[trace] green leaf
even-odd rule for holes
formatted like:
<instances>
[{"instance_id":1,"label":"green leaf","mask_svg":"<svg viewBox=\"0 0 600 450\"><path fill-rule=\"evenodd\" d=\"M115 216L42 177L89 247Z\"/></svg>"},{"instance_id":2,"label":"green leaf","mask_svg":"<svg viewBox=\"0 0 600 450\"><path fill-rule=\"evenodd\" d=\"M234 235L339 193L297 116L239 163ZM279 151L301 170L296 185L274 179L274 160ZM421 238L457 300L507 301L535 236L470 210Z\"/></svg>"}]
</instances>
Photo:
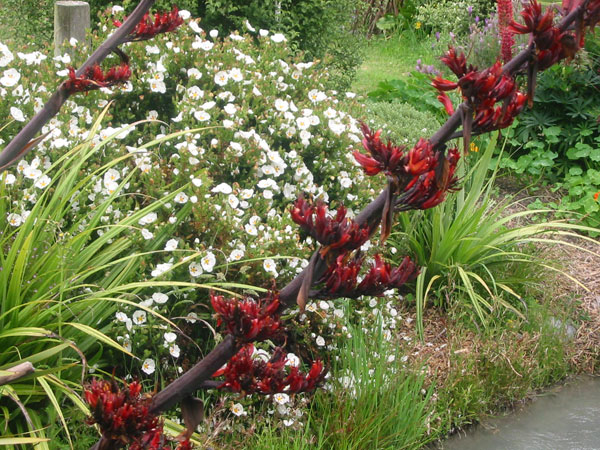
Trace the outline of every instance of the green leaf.
<instances>
[{"instance_id":1,"label":"green leaf","mask_svg":"<svg viewBox=\"0 0 600 450\"><path fill-rule=\"evenodd\" d=\"M381 30L384 31L392 29L396 26L396 21L392 15L391 14L387 14L382 17L376 22L376 27Z\"/></svg>"},{"instance_id":2,"label":"green leaf","mask_svg":"<svg viewBox=\"0 0 600 450\"><path fill-rule=\"evenodd\" d=\"M13 363L13 365L25 361L31 362L34 365L51 357L70 347L72 345L68 343L61 343L50 348L34 354L26 357Z\"/></svg>"},{"instance_id":3,"label":"green leaf","mask_svg":"<svg viewBox=\"0 0 600 450\"><path fill-rule=\"evenodd\" d=\"M25 437L0 437L0 446L6 446L26 444L36 444L51 441L47 438Z\"/></svg>"},{"instance_id":4,"label":"green leaf","mask_svg":"<svg viewBox=\"0 0 600 450\"><path fill-rule=\"evenodd\" d=\"M581 158L587 158L592 151L592 147L586 144L579 142L573 147L568 150L566 154L568 158L573 160Z\"/></svg>"},{"instance_id":5,"label":"green leaf","mask_svg":"<svg viewBox=\"0 0 600 450\"><path fill-rule=\"evenodd\" d=\"M35 327L19 327L0 332L0 338L17 337L48 337L52 335L52 333L46 329Z\"/></svg>"},{"instance_id":6,"label":"green leaf","mask_svg":"<svg viewBox=\"0 0 600 450\"><path fill-rule=\"evenodd\" d=\"M600 160L600 148L596 148L592 150L591 150L589 155L589 159L595 162L599 162Z\"/></svg>"},{"instance_id":7,"label":"green leaf","mask_svg":"<svg viewBox=\"0 0 600 450\"><path fill-rule=\"evenodd\" d=\"M584 172L583 171L580 167L574 166L569 169L569 174L573 176L580 175Z\"/></svg>"},{"instance_id":8,"label":"green leaf","mask_svg":"<svg viewBox=\"0 0 600 450\"><path fill-rule=\"evenodd\" d=\"M552 127L545 128L543 129L543 133L546 138L547 142L552 143L557 143L560 141L558 137L560 136L561 132L561 128L558 126L550 126Z\"/></svg>"},{"instance_id":9,"label":"green leaf","mask_svg":"<svg viewBox=\"0 0 600 450\"><path fill-rule=\"evenodd\" d=\"M600 171L593 169L589 169L586 173L587 178L595 185L600 185Z\"/></svg>"},{"instance_id":10,"label":"green leaf","mask_svg":"<svg viewBox=\"0 0 600 450\"><path fill-rule=\"evenodd\" d=\"M102 342L111 346L132 357L136 357L135 356L118 343L109 337L97 330L89 326L82 323L77 323L70 322L64 324L69 325L80 330L81 331Z\"/></svg>"},{"instance_id":11,"label":"green leaf","mask_svg":"<svg viewBox=\"0 0 600 450\"><path fill-rule=\"evenodd\" d=\"M71 448L73 448L73 446L71 438L65 418L63 414L62 409L52 389L46 380L44 376L37 378L37 380L40 384L46 393L59 417L65 431L68 440L70 444Z\"/></svg>"}]
</instances>

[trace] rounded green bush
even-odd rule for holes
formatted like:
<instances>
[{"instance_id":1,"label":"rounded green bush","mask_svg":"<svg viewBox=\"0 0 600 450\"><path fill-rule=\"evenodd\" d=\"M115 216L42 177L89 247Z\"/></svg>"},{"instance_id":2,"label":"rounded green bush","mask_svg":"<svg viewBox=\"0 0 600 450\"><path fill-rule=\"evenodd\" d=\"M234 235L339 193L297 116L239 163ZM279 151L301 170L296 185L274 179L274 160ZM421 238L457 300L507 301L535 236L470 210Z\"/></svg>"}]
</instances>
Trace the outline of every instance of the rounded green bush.
<instances>
[{"instance_id":1,"label":"rounded green bush","mask_svg":"<svg viewBox=\"0 0 600 450\"><path fill-rule=\"evenodd\" d=\"M376 129L382 128L385 135L398 144L413 146L421 137L425 138L433 133L441 125L434 115L428 112L420 111L410 104L397 101L391 102L370 102L367 106L367 116L370 117L369 126Z\"/></svg>"}]
</instances>

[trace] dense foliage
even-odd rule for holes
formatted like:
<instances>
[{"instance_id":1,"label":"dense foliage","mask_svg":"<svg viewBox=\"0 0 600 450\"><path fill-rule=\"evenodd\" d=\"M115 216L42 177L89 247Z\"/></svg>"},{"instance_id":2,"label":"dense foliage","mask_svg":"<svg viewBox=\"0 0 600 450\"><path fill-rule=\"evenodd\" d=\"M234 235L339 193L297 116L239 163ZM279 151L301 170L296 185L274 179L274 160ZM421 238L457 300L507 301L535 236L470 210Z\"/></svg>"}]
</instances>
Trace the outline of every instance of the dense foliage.
<instances>
[{"instance_id":1,"label":"dense foliage","mask_svg":"<svg viewBox=\"0 0 600 450\"><path fill-rule=\"evenodd\" d=\"M500 165L519 174L526 174L534 178L543 177L559 193L559 200L548 204L554 208L582 214L589 225L596 227L600 224L600 202L597 194L600 190L600 128L597 120L600 113L600 105L597 44L590 42L590 53L583 53L578 60L567 66L553 67L540 76L535 100L536 108L526 111L508 135L512 150L511 155L503 158ZM540 206L543 202L537 201L536 206Z\"/></svg>"},{"instance_id":2,"label":"dense foliage","mask_svg":"<svg viewBox=\"0 0 600 450\"><path fill-rule=\"evenodd\" d=\"M471 24L475 21L481 21L490 16L490 13L494 10L496 2L488 0L461 1L443 0L441 1L429 1L425 2L417 8L417 12L415 19L425 31L434 33L439 32L444 34L451 33L458 35L464 35L468 34Z\"/></svg>"}]
</instances>

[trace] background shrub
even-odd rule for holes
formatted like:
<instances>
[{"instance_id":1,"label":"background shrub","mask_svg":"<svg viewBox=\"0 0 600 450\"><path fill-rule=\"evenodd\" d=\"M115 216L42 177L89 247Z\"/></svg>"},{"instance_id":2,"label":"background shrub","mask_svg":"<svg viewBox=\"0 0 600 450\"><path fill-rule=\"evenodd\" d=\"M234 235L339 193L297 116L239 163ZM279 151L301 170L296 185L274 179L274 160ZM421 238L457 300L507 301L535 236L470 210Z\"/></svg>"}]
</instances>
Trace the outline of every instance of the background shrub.
<instances>
[{"instance_id":1,"label":"background shrub","mask_svg":"<svg viewBox=\"0 0 600 450\"><path fill-rule=\"evenodd\" d=\"M53 41L53 14L54 0L1 0L0 7L2 11L0 15L0 41L10 40L23 44L32 43L32 42L41 46Z\"/></svg>"},{"instance_id":2,"label":"background shrub","mask_svg":"<svg viewBox=\"0 0 600 450\"><path fill-rule=\"evenodd\" d=\"M411 146L418 141L421 137L429 135L439 128L440 124L436 116L426 111L420 111L410 104L396 100L389 102L371 102L367 103L367 115L370 127L376 129L382 128L387 136L396 143Z\"/></svg>"},{"instance_id":3,"label":"background shrub","mask_svg":"<svg viewBox=\"0 0 600 450\"><path fill-rule=\"evenodd\" d=\"M417 110L435 117L440 123L447 118L447 114L437 99L437 94L431 84L431 75L426 74L418 71L412 71L409 76L402 79L395 79L383 81L379 83L376 89L368 93L368 97L372 100L383 103L387 102L406 103Z\"/></svg>"},{"instance_id":4,"label":"background shrub","mask_svg":"<svg viewBox=\"0 0 600 450\"><path fill-rule=\"evenodd\" d=\"M265 29L284 33L290 40L291 47L296 51L303 52L305 61L328 57L330 72L329 87L342 90L348 89L358 66L362 62L364 47L360 28L356 29L355 18L364 8L363 0L342 0L338 1L322 0L240 0L181 0L176 3L180 10L189 10L193 16L202 18L202 25L206 30L217 29L223 36L235 30L245 30L247 21L257 29ZM3 0L0 5L4 11L0 15L0 41L13 41L24 45L33 43L39 50L53 41L53 0ZM90 6L92 29L96 27L99 19L114 5L123 6L128 13L137 5L137 1L129 0L118 2L103 0L91 0ZM157 0L152 11L170 10L174 3L169 0Z\"/></svg>"},{"instance_id":5,"label":"background shrub","mask_svg":"<svg viewBox=\"0 0 600 450\"><path fill-rule=\"evenodd\" d=\"M281 32L290 38L292 47L305 53L306 60L330 56L329 65L333 74L332 87L345 89L349 87L357 67L362 60L363 45L360 31L353 30L355 16L360 14L363 9L363 2L355 0L330 1L326 0L246 0L242 1L226 0L209 0L198 4L198 15L203 18L203 25L208 28L216 28L224 33L244 29L247 20L252 26Z\"/></svg>"},{"instance_id":6,"label":"background shrub","mask_svg":"<svg viewBox=\"0 0 600 450\"><path fill-rule=\"evenodd\" d=\"M553 202L548 206L582 214L587 224L596 227L600 224L600 202L596 193L600 192L600 125L597 120L600 115L600 77L597 72L600 67L598 39L591 39L587 46L588 52L582 52L572 64L552 67L539 76L535 98L535 108L525 110L508 133L511 154L501 159L501 166L519 174L527 174L533 177L544 177L545 182L553 184L553 189L562 193L558 202ZM538 200L533 207L542 206Z\"/></svg>"},{"instance_id":7,"label":"background shrub","mask_svg":"<svg viewBox=\"0 0 600 450\"><path fill-rule=\"evenodd\" d=\"M496 2L492 0L474 0L466 1L444 0L438 1L432 0L421 5L417 8L418 12L415 18L427 32L439 32L443 34L453 33L455 35L467 35L470 30L470 26L478 20L483 21L495 8Z\"/></svg>"}]
</instances>

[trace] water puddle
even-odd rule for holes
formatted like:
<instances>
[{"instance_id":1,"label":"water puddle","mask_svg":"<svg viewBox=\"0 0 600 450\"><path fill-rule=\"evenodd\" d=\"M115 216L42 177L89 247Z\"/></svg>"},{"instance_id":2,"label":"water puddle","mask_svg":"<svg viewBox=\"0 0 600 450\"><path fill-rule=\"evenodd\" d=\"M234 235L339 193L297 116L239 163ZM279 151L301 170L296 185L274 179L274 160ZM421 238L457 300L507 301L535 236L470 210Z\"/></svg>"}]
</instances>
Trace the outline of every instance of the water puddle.
<instances>
[{"instance_id":1,"label":"water puddle","mask_svg":"<svg viewBox=\"0 0 600 450\"><path fill-rule=\"evenodd\" d=\"M446 450L600 450L600 378L585 377L577 379L566 385L554 389L537 397L534 401L507 416L488 420L464 434L454 436L441 444L439 448Z\"/></svg>"}]
</instances>

